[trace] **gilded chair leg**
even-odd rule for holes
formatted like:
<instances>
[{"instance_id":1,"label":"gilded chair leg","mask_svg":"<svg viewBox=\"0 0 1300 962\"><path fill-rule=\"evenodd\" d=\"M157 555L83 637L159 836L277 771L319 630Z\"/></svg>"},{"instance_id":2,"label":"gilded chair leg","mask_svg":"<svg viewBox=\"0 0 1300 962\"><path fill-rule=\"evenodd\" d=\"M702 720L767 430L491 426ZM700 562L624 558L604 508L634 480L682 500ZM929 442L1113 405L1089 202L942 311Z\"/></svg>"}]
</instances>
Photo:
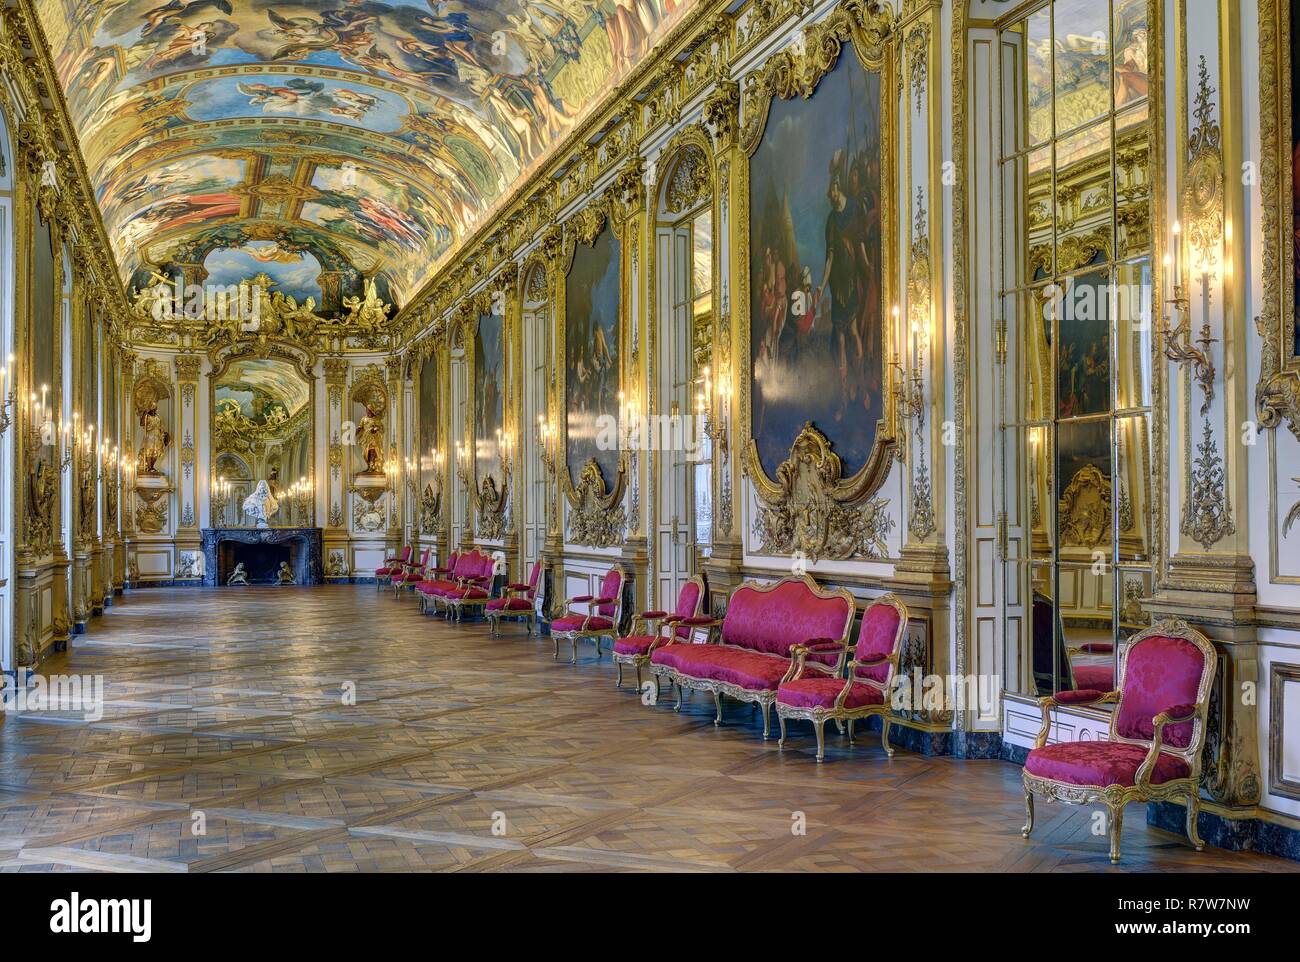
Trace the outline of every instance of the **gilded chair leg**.
<instances>
[{"instance_id":1,"label":"gilded chair leg","mask_svg":"<svg viewBox=\"0 0 1300 962\"><path fill-rule=\"evenodd\" d=\"M577 646L578 638L574 636L570 638L571 652L570 665L576 665L577 657Z\"/></svg>"},{"instance_id":2,"label":"gilded chair leg","mask_svg":"<svg viewBox=\"0 0 1300 962\"><path fill-rule=\"evenodd\" d=\"M761 705L763 721L763 735L764 741L770 737L770 704L765 702Z\"/></svg>"},{"instance_id":3,"label":"gilded chair leg","mask_svg":"<svg viewBox=\"0 0 1300 962\"><path fill-rule=\"evenodd\" d=\"M720 693L716 689L711 692L715 703L715 713L714 726L720 726L722 722L722 706Z\"/></svg>"},{"instance_id":4,"label":"gilded chair leg","mask_svg":"<svg viewBox=\"0 0 1300 962\"><path fill-rule=\"evenodd\" d=\"M1113 864L1118 864L1120 860L1120 853L1123 816L1123 805L1117 805L1110 809L1110 859Z\"/></svg>"},{"instance_id":5,"label":"gilded chair leg","mask_svg":"<svg viewBox=\"0 0 1300 962\"><path fill-rule=\"evenodd\" d=\"M635 663L634 667L636 675L636 689L639 697L642 693L642 673L640 663ZM656 693L657 695L658 683L656 677Z\"/></svg>"},{"instance_id":6,"label":"gilded chair leg","mask_svg":"<svg viewBox=\"0 0 1300 962\"><path fill-rule=\"evenodd\" d=\"M850 745L854 745L854 726L855 720L850 718L847 722L847 737Z\"/></svg>"},{"instance_id":7,"label":"gilded chair leg","mask_svg":"<svg viewBox=\"0 0 1300 962\"><path fill-rule=\"evenodd\" d=\"M620 662L616 662L616 689L622 689L623 664Z\"/></svg>"},{"instance_id":8,"label":"gilded chair leg","mask_svg":"<svg viewBox=\"0 0 1300 962\"><path fill-rule=\"evenodd\" d=\"M683 691L682 687L679 683L673 682L676 693L676 702L674 708L674 712L681 712L683 701Z\"/></svg>"},{"instance_id":9,"label":"gilded chair leg","mask_svg":"<svg viewBox=\"0 0 1300 962\"><path fill-rule=\"evenodd\" d=\"M783 748L786 740L786 721L785 716L778 712L779 737L778 744L779 748Z\"/></svg>"},{"instance_id":10,"label":"gilded chair leg","mask_svg":"<svg viewBox=\"0 0 1300 962\"><path fill-rule=\"evenodd\" d=\"M813 723L816 735L817 749L816 761L820 763L824 760L824 719L815 719Z\"/></svg>"},{"instance_id":11,"label":"gilded chair leg","mask_svg":"<svg viewBox=\"0 0 1300 962\"><path fill-rule=\"evenodd\" d=\"M1188 802L1186 820L1186 829L1188 838L1197 852L1204 850L1204 843L1199 836L1197 822L1200 801L1199 793L1194 792L1187 794Z\"/></svg>"},{"instance_id":12,"label":"gilded chair leg","mask_svg":"<svg viewBox=\"0 0 1300 962\"><path fill-rule=\"evenodd\" d=\"M882 715L882 734L881 739L884 750L889 757L893 757L894 751L889 742L889 736L891 724L890 720L887 715Z\"/></svg>"},{"instance_id":13,"label":"gilded chair leg","mask_svg":"<svg viewBox=\"0 0 1300 962\"><path fill-rule=\"evenodd\" d=\"M553 635L553 660L558 660L559 654L559 649L560 635Z\"/></svg>"},{"instance_id":14,"label":"gilded chair leg","mask_svg":"<svg viewBox=\"0 0 1300 962\"><path fill-rule=\"evenodd\" d=\"M1025 796L1026 822L1022 829L1022 837L1028 838L1033 830L1035 818L1034 801L1034 794L1026 789Z\"/></svg>"}]
</instances>

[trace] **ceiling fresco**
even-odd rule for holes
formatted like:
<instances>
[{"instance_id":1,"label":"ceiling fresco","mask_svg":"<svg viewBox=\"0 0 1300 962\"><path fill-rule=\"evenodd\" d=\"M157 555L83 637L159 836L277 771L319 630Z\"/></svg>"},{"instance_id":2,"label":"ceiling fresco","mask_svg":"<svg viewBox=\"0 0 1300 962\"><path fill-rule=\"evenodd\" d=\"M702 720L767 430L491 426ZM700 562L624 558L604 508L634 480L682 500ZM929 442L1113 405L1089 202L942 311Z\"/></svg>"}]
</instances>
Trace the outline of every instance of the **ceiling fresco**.
<instances>
[{"instance_id":1,"label":"ceiling fresco","mask_svg":"<svg viewBox=\"0 0 1300 962\"><path fill-rule=\"evenodd\" d=\"M152 269L230 272L265 257L282 272L264 271L279 283L338 299L374 275L389 301L399 304L418 290L452 249L619 78L633 67L696 0L449 0L442 2L219 0L36 0L119 267L127 284L142 284ZM340 277L326 285L304 277L315 265Z\"/></svg>"}]
</instances>

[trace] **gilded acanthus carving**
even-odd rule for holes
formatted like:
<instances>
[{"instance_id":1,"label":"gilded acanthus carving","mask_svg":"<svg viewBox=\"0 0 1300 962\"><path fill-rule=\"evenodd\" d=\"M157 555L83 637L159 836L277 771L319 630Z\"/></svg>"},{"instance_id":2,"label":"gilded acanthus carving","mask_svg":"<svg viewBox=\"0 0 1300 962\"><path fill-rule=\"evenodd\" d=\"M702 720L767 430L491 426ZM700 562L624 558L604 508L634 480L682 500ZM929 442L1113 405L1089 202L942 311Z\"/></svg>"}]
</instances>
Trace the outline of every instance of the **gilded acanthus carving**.
<instances>
[{"instance_id":1,"label":"gilded acanthus carving","mask_svg":"<svg viewBox=\"0 0 1300 962\"><path fill-rule=\"evenodd\" d=\"M840 458L832 451L829 440L810 423L806 423L794 442L789 457L777 468L775 483L756 478L755 489L761 503L753 529L762 553L778 555L801 554L814 562L821 559L880 558L887 554L886 537L894 526L883 499L871 499L861 504L852 503L847 497ZM751 457L756 457L751 441Z\"/></svg>"},{"instance_id":2,"label":"gilded acanthus carving","mask_svg":"<svg viewBox=\"0 0 1300 962\"><path fill-rule=\"evenodd\" d=\"M476 536L488 539L499 539L503 536L506 520L509 477L498 490L496 480L490 475L486 475L483 479L476 498L477 514Z\"/></svg>"},{"instance_id":3,"label":"gilded acanthus carving","mask_svg":"<svg viewBox=\"0 0 1300 962\"><path fill-rule=\"evenodd\" d=\"M1110 482L1095 465L1088 464L1079 469L1070 480L1061 497L1059 517L1061 544L1092 548L1109 541L1112 497Z\"/></svg>"},{"instance_id":4,"label":"gilded acanthus carving","mask_svg":"<svg viewBox=\"0 0 1300 962\"><path fill-rule=\"evenodd\" d=\"M432 484L426 484L424 491L420 499L420 534L425 535L433 535L437 533L439 521L441 516L441 490L435 491ZM480 519L480 527L482 523Z\"/></svg>"},{"instance_id":5,"label":"gilded acanthus carving","mask_svg":"<svg viewBox=\"0 0 1300 962\"><path fill-rule=\"evenodd\" d=\"M1220 125L1215 118L1216 106L1213 96L1215 90L1210 86L1206 57L1202 55L1199 62L1199 78L1193 114L1197 122L1189 137L1189 157L1184 179L1182 199L1184 226L1189 245L1195 254L1194 270L1212 272L1216 268L1223 239L1224 219L1224 175Z\"/></svg>"},{"instance_id":6,"label":"gilded acanthus carving","mask_svg":"<svg viewBox=\"0 0 1300 962\"><path fill-rule=\"evenodd\" d=\"M611 492L607 493L606 484L598 464L593 457L584 464L577 483L570 495L569 527L568 540L573 544L594 547L611 547L622 543L625 514L621 504L623 475L621 470Z\"/></svg>"},{"instance_id":7,"label":"gilded acanthus carving","mask_svg":"<svg viewBox=\"0 0 1300 962\"><path fill-rule=\"evenodd\" d=\"M1225 490L1226 480L1224 467L1210 423L1208 419L1204 421L1203 439L1198 445L1189 480L1188 502L1184 506L1181 530L1207 550L1224 537L1236 532Z\"/></svg>"}]
</instances>

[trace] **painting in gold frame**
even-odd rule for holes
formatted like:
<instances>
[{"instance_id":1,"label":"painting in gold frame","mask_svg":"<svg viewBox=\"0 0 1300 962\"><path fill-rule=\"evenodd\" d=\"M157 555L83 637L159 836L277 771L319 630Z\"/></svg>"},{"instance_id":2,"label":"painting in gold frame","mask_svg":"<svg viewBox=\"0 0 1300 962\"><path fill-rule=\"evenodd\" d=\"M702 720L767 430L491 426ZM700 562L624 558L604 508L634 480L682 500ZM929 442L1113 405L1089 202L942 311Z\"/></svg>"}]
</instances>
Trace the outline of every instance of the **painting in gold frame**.
<instances>
[{"instance_id":1,"label":"painting in gold frame","mask_svg":"<svg viewBox=\"0 0 1300 962\"><path fill-rule=\"evenodd\" d=\"M594 460L599 468L607 490L614 489L619 471L618 431L620 379L620 293L621 289L620 244L613 226L607 223L590 245L577 242L565 281L565 372L567 463L570 478L575 484L588 461Z\"/></svg>"},{"instance_id":2,"label":"painting in gold frame","mask_svg":"<svg viewBox=\"0 0 1300 962\"><path fill-rule=\"evenodd\" d=\"M897 224L893 151L882 147L896 141L896 106L887 92L896 88L897 55L892 40L894 17L887 7L874 3L845 3L805 31L806 42L773 55L743 86L741 146L749 161L742 169L746 203L740 229L740 260L749 274L742 287L744 323L742 371L749 373L741 391L748 464L761 496L776 497L781 487L773 478L808 419L830 439L845 471L829 493L839 503L858 503L877 491L886 478L896 442L895 414L887 363L892 333L885 321L894 298L894 257L890 244L881 240L872 251L859 241L853 272L826 271L827 224L831 243L852 248L859 222L870 221L872 237L893 238ZM801 175L815 186L799 191L817 199L813 217L790 200L792 229L786 225L781 177L762 158L768 131L806 116L813 125L838 112L837 123L830 132L810 131L804 136L817 149L805 152ZM850 381L850 371L855 384L841 395L831 390L819 410L810 411L806 395L789 406L802 408L803 417L792 429L769 411L772 392L763 397L762 381L811 384ZM776 312L776 291L762 273L772 246L774 261L792 247L801 263L786 267L789 335L761 313L765 303ZM769 368L774 346L779 359L783 338L802 348L820 338L817 364L782 372ZM830 317L835 273L854 288ZM849 194L856 193L856 210L850 211Z\"/></svg>"}]
</instances>

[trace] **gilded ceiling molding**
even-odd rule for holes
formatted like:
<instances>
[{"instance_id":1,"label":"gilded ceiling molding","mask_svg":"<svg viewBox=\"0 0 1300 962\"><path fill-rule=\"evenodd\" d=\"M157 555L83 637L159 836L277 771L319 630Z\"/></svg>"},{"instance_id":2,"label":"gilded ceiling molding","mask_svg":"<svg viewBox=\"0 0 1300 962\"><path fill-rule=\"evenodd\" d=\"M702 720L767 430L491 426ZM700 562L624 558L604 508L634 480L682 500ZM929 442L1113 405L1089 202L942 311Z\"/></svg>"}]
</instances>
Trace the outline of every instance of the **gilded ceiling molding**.
<instances>
[{"instance_id":1,"label":"gilded ceiling molding","mask_svg":"<svg viewBox=\"0 0 1300 962\"><path fill-rule=\"evenodd\" d=\"M1256 405L1260 425L1269 429L1285 424L1300 441L1300 357L1294 351L1295 323L1284 306L1295 302L1292 181L1290 133L1293 125L1290 48L1283 38L1290 36L1290 6L1286 0L1257 0L1260 65L1260 111L1262 215L1262 307L1254 322L1261 340L1261 373L1256 389Z\"/></svg>"}]
</instances>

